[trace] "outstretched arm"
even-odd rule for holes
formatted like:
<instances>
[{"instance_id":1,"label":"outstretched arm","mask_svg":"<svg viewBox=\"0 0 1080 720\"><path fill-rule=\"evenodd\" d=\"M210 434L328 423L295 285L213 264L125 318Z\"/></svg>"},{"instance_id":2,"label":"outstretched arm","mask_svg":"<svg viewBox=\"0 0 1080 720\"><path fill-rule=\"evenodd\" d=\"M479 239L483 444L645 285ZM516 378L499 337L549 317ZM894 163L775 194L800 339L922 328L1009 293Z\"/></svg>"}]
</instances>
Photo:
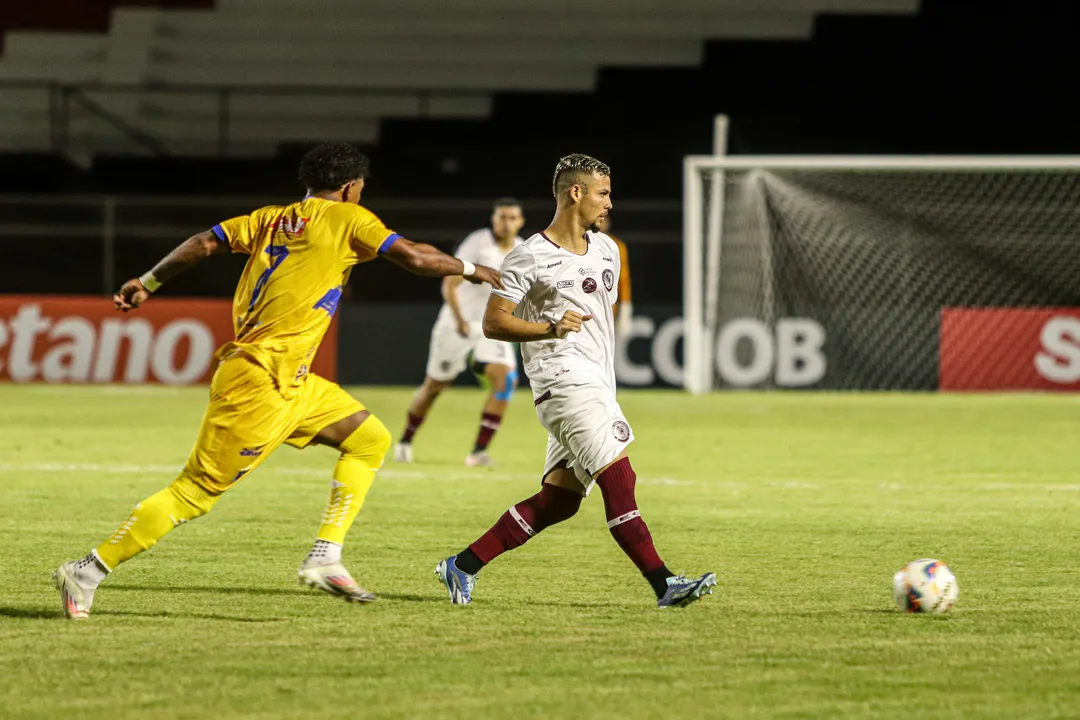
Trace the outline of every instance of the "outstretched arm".
<instances>
[{"instance_id":1,"label":"outstretched arm","mask_svg":"<svg viewBox=\"0 0 1080 720\"><path fill-rule=\"evenodd\" d=\"M489 299L484 315L483 330L486 337L496 340L521 343L564 338L571 332L580 332L583 322L592 319L591 315L584 316L573 311L567 311L558 322L530 322L517 317L513 314L517 304L505 298L492 294Z\"/></svg>"},{"instance_id":2,"label":"outstretched arm","mask_svg":"<svg viewBox=\"0 0 1080 720\"><path fill-rule=\"evenodd\" d=\"M230 252L229 245L217 237L210 229L189 238L178 246L141 277L128 280L113 297L117 309L126 312L142 305L152 292L156 291L160 286L211 255Z\"/></svg>"},{"instance_id":3,"label":"outstretched arm","mask_svg":"<svg viewBox=\"0 0 1080 720\"><path fill-rule=\"evenodd\" d=\"M497 270L484 266L475 266L445 253L430 245L408 241L398 236L382 254L389 260L414 274L431 277L452 276L459 275L474 283L486 282L497 288L503 288L501 279ZM473 271L466 275L467 270Z\"/></svg>"}]
</instances>

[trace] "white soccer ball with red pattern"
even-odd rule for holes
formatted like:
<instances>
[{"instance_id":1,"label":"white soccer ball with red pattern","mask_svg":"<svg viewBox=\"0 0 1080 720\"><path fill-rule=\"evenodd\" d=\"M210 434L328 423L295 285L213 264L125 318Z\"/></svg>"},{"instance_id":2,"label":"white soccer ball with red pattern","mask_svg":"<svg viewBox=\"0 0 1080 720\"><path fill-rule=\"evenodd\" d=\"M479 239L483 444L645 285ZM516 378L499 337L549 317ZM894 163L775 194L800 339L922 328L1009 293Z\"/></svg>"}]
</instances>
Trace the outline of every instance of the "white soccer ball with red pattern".
<instances>
[{"instance_id":1,"label":"white soccer ball with red pattern","mask_svg":"<svg viewBox=\"0 0 1080 720\"><path fill-rule=\"evenodd\" d=\"M913 613L929 613L940 614L948 612L957 600L959 589L955 575L945 563L932 559L920 559L907 564L894 576L893 587L894 600L903 611Z\"/></svg>"}]
</instances>

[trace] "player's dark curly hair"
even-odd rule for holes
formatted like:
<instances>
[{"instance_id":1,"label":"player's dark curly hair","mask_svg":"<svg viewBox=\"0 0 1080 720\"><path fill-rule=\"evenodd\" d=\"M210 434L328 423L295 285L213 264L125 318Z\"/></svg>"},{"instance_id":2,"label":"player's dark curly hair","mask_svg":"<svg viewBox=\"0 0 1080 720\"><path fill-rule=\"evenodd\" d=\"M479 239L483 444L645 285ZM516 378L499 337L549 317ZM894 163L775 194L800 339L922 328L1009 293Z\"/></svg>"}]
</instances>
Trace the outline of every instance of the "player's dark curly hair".
<instances>
[{"instance_id":1,"label":"player's dark curly hair","mask_svg":"<svg viewBox=\"0 0 1080 720\"><path fill-rule=\"evenodd\" d=\"M522 208L521 202L516 198L505 196L506 197L501 197L494 201L493 206L493 212L498 210L503 207L513 207Z\"/></svg>"},{"instance_id":2,"label":"player's dark curly hair","mask_svg":"<svg viewBox=\"0 0 1080 720\"><path fill-rule=\"evenodd\" d=\"M299 178L308 191L315 192L338 189L348 183L368 176L370 165L368 158L350 144L339 142L326 142L315 147L306 153L299 165Z\"/></svg>"},{"instance_id":3,"label":"player's dark curly hair","mask_svg":"<svg viewBox=\"0 0 1080 720\"><path fill-rule=\"evenodd\" d=\"M588 193L586 179L589 175L596 173L602 176L610 176L610 170L609 166L593 157L578 153L574 153L561 158L556 167L553 178L552 189L556 199L568 191L570 187L576 184L582 185Z\"/></svg>"}]
</instances>

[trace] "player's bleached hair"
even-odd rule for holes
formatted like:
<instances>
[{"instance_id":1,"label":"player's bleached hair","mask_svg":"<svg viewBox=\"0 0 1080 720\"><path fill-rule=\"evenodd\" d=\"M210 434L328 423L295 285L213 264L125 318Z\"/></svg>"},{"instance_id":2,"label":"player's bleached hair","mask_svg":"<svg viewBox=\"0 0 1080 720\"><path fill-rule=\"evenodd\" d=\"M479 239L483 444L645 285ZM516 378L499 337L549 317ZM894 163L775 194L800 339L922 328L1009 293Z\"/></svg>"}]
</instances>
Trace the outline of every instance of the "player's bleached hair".
<instances>
[{"instance_id":1,"label":"player's bleached hair","mask_svg":"<svg viewBox=\"0 0 1080 720\"><path fill-rule=\"evenodd\" d=\"M593 157L578 153L563 156L558 163L554 172L552 188L554 197L557 199L569 191L574 184L581 185L588 193L586 178L594 173L604 176L610 176L610 170L609 166Z\"/></svg>"},{"instance_id":2,"label":"player's bleached hair","mask_svg":"<svg viewBox=\"0 0 1080 720\"><path fill-rule=\"evenodd\" d=\"M299 167L299 178L308 191L315 192L339 189L346 184L368 176L370 164L368 158L352 145L341 142L326 142L313 148L304 155Z\"/></svg>"}]
</instances>

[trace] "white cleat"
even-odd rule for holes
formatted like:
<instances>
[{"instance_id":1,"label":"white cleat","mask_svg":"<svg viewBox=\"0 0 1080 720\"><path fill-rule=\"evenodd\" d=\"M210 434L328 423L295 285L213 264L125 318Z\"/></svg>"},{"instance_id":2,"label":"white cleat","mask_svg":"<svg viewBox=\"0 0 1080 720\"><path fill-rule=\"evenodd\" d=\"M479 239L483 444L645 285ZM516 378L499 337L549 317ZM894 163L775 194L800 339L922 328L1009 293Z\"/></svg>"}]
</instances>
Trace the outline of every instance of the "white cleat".
<instances>
[{"instance_id":1,"label":"white cleat","mask_svg":"<svg viewBox=\"0 0 1080 720\"><path fill-rule=\"evenodd\" d=\"M69 619L76 620L88 619L93 600L95 588L88 588L79 584L75 578L75 570L76 560L64 564L55 571L53 575L56 586L60 593L65 616Z\"/></svg>"},{"instance_id":2,"label":"white cleat","mask_svg":"<svg viewBox=\"0 0 1080 720\"><path fill-rule=\"evenodd\" d=\"M693 603L700 599L705 595L711 595L713 587L717 585L716 573L709 572L698 578L688 578L682 575L667 578L667 590L664 596L658 599L658 607L662 608L669 607L684 607Z\"/></svg>"},{"instance_id":3,"label":"white cleat","mask_svg":"<svg viewBox=\"0 0 1080 720\"><path fill-rule=\"evenodd\" d=\"M472 453L466 457L464 462L467 467L481 467L494 465L492 460L486 451L481 451Z\"/></svg>"},{"instance_id":4,"label":"white cleat","mask_svg":"<svg viewBox=\"0 0 1080 720\"><path fill-rule=\"evenodd\" d=\"M298 578L299 584L321 590L331 595L344 598L347 602L366 603L374 602L376 598L375 594L361 587L341 563L334 563L329 565L315 566L302 565L298 572Z\"/></svg>"},{"instance_id":5,"label":"white cleat","mask_svg":"<svg viewBox=\"0 0 1080 720\"><path fill-rule=\"evenodd\" d=\"M411 443L402 443L400 442L394 445L394 461L400 463L413 463L413 451Z\"/></svg>"}]
</instances>

